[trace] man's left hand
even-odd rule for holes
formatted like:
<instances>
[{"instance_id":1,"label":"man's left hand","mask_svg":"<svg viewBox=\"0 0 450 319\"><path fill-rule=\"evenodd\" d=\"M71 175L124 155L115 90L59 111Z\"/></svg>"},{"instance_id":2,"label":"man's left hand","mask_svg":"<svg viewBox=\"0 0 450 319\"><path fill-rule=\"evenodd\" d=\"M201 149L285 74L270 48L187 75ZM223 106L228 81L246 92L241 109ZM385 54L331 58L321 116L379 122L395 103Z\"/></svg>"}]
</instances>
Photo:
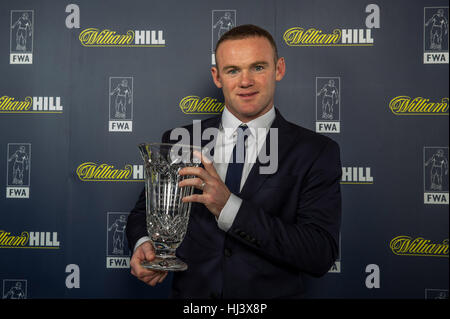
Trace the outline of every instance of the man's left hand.
<instances>
[{"instance_id":1,"label":"man's left hand","mask_svg":"<svg viewBox=\"0 0 450 319\"><path fill-rule=\"evenodd\" d=\"M226 185L222 181L215 169L212 162L205 156L198 151L194 151L194 156L200 159L204 167L205 168L197 167L186 167L180 170L179 174L183 176L188 175L194 175L194 178L189 178L179 182L179 187L192 186L204 192L201 194L194 194L190 196L187 196L182 199L183 202L197 202L202 203L207 207L210 212L218 218L222 210L229 198L231 193Z\"/></svg>"}]
</instances>

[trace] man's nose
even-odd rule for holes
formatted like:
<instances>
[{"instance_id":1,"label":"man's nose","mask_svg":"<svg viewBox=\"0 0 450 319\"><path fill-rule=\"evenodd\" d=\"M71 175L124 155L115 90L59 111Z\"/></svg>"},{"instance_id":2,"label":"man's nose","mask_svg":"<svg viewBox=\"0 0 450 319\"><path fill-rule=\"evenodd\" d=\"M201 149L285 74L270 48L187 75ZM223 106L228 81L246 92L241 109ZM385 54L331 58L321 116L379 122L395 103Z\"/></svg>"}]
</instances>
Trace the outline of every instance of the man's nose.
<instances>
[{"instance_id":1,"label":"man's nose","mask_svg":"<svg viewBox=\"0 0 450 319\"><path fill-rule=\"evenodd\" d=\"M251 87L254 83L253 77L251 73L249 71L245 70L241 73L240 86L240 87L244 88Z\"/></svg>"}]
</instances>

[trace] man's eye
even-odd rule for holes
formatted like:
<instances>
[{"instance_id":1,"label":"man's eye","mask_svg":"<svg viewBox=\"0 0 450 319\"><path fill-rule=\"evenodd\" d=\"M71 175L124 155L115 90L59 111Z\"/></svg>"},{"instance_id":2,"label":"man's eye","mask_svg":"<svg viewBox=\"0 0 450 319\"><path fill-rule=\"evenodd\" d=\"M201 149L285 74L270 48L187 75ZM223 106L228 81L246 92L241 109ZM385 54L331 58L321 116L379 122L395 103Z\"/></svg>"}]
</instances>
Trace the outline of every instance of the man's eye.
<instances>
[{"instance_id":1,"label":"man's eye","mask_svg":"<svg viewBox=\"0 0 450 319\"><path fill-rule=\"evenodd\" d=\"M255 65L255 69L256 71L260 71L264 69L264 67L260 65L256 66Z\"/></svg>"},{"instance_id":2,"label":"man's eye","mask_svg":"<svg viewBox=\"0 0 450 319\"><path fill-rule=\"evenodd\" d=\"M226 73L233 75L233 74L237 74L238 71L235 69L231 69Z\"/></svg>"}]
</instances>

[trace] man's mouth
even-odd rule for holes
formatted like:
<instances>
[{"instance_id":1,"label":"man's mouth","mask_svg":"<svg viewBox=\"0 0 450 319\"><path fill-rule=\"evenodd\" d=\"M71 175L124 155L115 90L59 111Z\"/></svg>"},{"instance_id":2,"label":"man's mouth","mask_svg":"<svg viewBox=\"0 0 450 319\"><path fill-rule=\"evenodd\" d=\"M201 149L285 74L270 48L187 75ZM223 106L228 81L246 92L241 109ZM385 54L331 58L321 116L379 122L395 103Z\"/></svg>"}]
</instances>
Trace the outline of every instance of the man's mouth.
<instances>
[{"instance_id":1,"label":"man's mouth","mask_svg":"<svg viewBox=\"0 0 450 319\"><path fill-rule=\"evenodd\" d=\"M239 96L245 98L251 97L257 94L259 92L252 92L248 93L244 93L236 94Z\"/></svg>"}]
</instances>

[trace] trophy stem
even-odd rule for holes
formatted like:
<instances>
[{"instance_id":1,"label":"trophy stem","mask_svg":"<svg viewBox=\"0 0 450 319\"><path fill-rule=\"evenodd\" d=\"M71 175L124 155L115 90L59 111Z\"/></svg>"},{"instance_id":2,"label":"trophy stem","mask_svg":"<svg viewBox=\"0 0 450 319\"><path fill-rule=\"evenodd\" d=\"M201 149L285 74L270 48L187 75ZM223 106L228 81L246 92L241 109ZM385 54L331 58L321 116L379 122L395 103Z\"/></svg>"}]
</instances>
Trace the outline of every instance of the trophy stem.
<instances>
[{"instance_id":1,"label":"trophy stem","mask_svg":"<svg viewBox=\"0 0 450 319\"><path fill-rule=\"evenodd\" d=\"M168 259L172 258L176 258L175 254L175 250L163 249L155 249L155 255L161 258L168 258Z\"/></svg>"}]
</instances>

